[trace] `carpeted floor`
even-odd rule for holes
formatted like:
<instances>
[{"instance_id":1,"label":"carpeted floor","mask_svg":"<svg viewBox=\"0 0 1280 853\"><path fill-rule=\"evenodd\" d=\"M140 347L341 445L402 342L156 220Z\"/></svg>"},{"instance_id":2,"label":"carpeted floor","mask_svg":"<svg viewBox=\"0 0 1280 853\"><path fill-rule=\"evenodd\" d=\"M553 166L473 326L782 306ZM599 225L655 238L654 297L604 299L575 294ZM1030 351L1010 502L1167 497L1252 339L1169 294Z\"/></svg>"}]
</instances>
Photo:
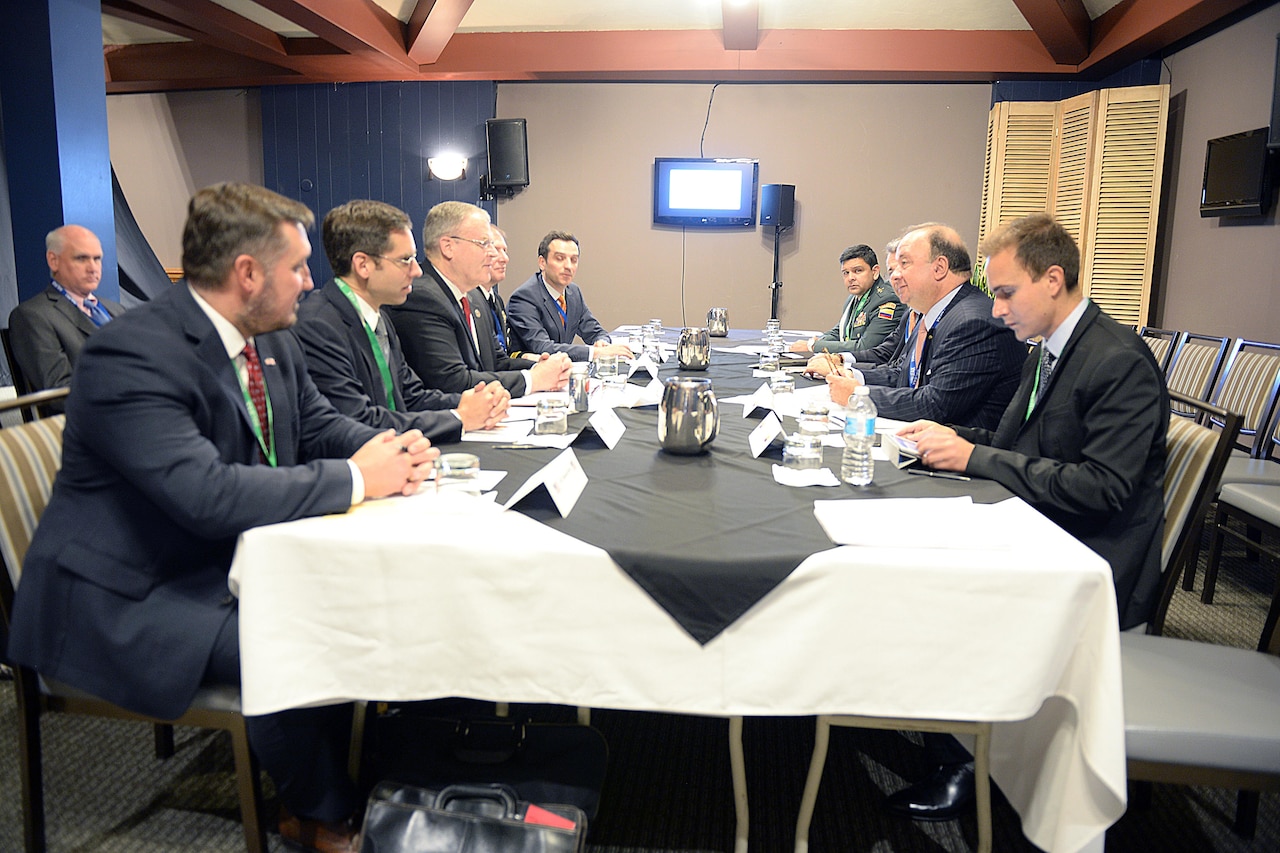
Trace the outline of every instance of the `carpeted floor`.
<instances>
[{"instance_id":1,"label":"carpeted floor","mask_svg":"<svg viewBox=\"0 0 1280 853\"><path fill-rule=\"evenodd\" d=\"M134 853L243 850L228 744L216 733L179 728L177 756L165 762L154 759L149 726L55 715L44 720L49 849L54 853ZM591 853L658 853L733 850L734 819L727 751L727 722L720 719L596 710L592 721L608 738L611 760L600 809L589 836ZM834 728L829 757L811 831L813 853L963 851L976 847L976 819L924 825L892 818L880 809L880 799L926 771L913 734ZM1263 795L1256 839L1247 842L1229 832L1236 799L1232 791L1156 785L1150 809L1132 808L1108 834L1109 853L1169 851L1280 851L1280 794ZM744 734L751 811L750 844L754 853L782 853L792 848L795 819L813 740L812 718L747 719ZM1271 568L1247 561L1238 549L1228 552L1214 605L1201 605L1197 593L1178 592L1168 626L1171 634L1250 647L1256 644L1274 578ZM8 685L0 685L0 853L22 849L14 700ZM996 851L1034 850L1021 834L1016 815L997 791L994 811ZM273 833L272 850L283 849Z\"/></svg>"}]
</instances>

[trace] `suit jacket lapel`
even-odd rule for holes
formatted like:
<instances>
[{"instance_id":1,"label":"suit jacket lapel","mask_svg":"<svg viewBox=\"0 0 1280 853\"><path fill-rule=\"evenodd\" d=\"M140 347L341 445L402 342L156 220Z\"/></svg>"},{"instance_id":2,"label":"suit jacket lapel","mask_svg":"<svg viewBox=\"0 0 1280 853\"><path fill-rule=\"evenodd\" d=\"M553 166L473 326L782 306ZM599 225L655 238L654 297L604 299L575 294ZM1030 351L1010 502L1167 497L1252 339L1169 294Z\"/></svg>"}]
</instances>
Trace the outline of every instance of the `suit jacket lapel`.
<instances>
[{"instance_id":1,"label":"suit jacket lapel","mask_svg":"<svg viewBox=\"0 0 1280 853\"><path fill-rule=\"evenodd\" d=\"M68 298L59 293L51 287L48 291L57 310L63 314L75 327L87 337L94 332L97 328L91 320Z\"/></svg>"},{"instance_id":2,"label":"suit jacket lapel","mask_svg":"<svg viewBox=\"0 0 1280 853\"><path fill-rule=\"evenodd\" d=\"M193 344L198 357L214 378L229 404L238 412L250 445L256 450L257 446L253 433L253 427L233 360L229 358L220 336L209 319L191 296L185 285L178 297L177 304L184 333ZM247 458L238 461L248 462Z\"/></svg>"},{"instance_id":3,"label":"suit jacket lapel","mask_svg":"<svg viewBox=\"0 0 1280 853\"><path fill-rule=\"evenodd\" d=\"M261 360L263 374L270 402L273 436L277 457L277 465L284 466L296 464L298 439L294 429L293 402L296 392L281 362L286 358L282 349L278 344L278 338L288 332L275 332L256 336L255 343Z\"/></svg>"},{"instance_id":4,"label":"suit jacket lapel","mask_svg":"<svg viewBox=\"0 0 1280 853\"><path fill-rule=\"evenodd\" d=\"M364 388L382 389L382 377L371 349L363 320L357 310L340 290L331 284L321 290L321 296L329 301L338 313L344 324L349 343L358 357L353 366L360 372L357 378ZM389 323L385 314L381 314L380 322Z\"/></svg>"},{"instance_id":5,"label":"suit jacket lapel","mask_svg":"<svg viewBox=\"0 0 1280 853\"><path fill-rule=\"evenodd\" d=\"M451 289L434 267L428 261L427 274L434 282L445 305L452 309L447 316L451 318L460 353L468 367L473 370L481 370L481 365L476 356L476 349L471 342L470 331L466 324L459 300L455 298Z\"/></svg>"}]
</instances>

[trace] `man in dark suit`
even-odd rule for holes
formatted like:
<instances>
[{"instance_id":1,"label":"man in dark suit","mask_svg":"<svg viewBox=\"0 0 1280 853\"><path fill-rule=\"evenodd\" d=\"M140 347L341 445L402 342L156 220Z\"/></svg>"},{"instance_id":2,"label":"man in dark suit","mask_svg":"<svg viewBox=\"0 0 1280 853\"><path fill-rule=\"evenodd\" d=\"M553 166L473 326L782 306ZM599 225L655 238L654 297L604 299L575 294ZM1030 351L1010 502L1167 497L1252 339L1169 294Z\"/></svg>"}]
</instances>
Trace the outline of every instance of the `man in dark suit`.
<instances>
[{"instance_id":1,"label":"man in dark suit","mask_svg":"<svg viewBox=\"0 0 1280 853\"><path fill-rule=\"evenodd\" d=\"M1019 387L996 429L949 428L926 420L912 424L901 433L916 440L924 461L933 468L985 477L999 482L1110 562L1122 630L1147 622L1157 604L1163 534L1163 483L1170 404L1162 373L1147 346L1131 330L1120 325L1083 296L1079 284L1079 251L1070 234L1045 213L1012 221L984 241L988 280L994 295L993 313L1022 339L1044 338L1037 354L1026 359ZM929 739L939 768L927 782L891 796L889 808L907 816L937 819L954 817L972 796L972 769L964 765L969 756L951 739Z\"/></svg>"},{"instance_id":2,"label":"man in dark suit","mask_svg":"<svg viewBox=\"0 0 1280 853\"><path fill-rule=\"evenodd\" d=\"M407 298L414 279L420 272L410 218L399 209L379 201L353 200L330 211L323 220L322 239L335 279L302 303L294 331L306 355L308 370L318 389L339 411L374 427L418 428L435 443L459 441L463 430L480 430L494 426L504 417L511 396L498 382L473 381L459 394L426 387L405 360L399 338L384 307L399 305Z\"/></svg>"},{"instance_id":3,"label":"man in dark suit","mask_svg":"<svg viewBox=\"0 0 1280 853\"><path fill-rule=\"evenodd\" d=\"M415 282L405 303L389 311L403 344L406 361L430 384L448 391L468 387L478 382L498 382L514 396L562 388L567 381L570 362L565 354L530 359L510 357L499 345L492 307L479 288L489 282L493 263L497 258L489 217L482 208L462 202L448 200L430 209L423 227L423 245L427 260L424 276Z\"/></svg>"},{"instance_id":4,"label":"man in dark suit","mask_svg":"<svg viewBox=\"0 0 1280 853\"><path fill-rule=\"evenodd\" d=\"M1018 384L1019 371L1026 354L1025 346L990 316L992 300L968 282L971 269L970 255L958 233L944 225L933 223L913 229L899 241L895 289L920 320L913 321L900 364L872 368L855 375L828 375L833 401L844 405L858 384L870 385L871 398L881 416L902 420L926 418L970 426L994 428Z\"/></svg>"},{"instance_id":5,"label":"man in dark suit","mask_svg":"<svg viewBox=\"0 0 1280 853\"><path fill-rule=\"evenodd\" d=\"M46 235L46 257L52 281L46 289L16 306L9 317L10 340L15 360L31 390L69 386L73 369L86 340L98 328L123 312L122 306L113 300L97 297L95 293L102 274L102 247L96 235L80 225L64 225ZM52 406L61 411L62 403Z\"/></svg>"},{"instance_id":6,"label":"man in dark suit","mask_svg":"<svg viewBox=\"0 0 1280 853\"><path fill-rule=\"evenodd\" d=\"M498 345L495 351L497 355L507 354L515 358L531 358L519 350L512 350L512 338L509 319L505 303L498 288L505 279L509 261L509 254L505 231L491 224L491 238L493 242L493 256L490 266L490 277L488 283L479 284L479 289L485 298L493 321L494 333Z\"/></svg>"},{"instance_id":7,"label":"man in dark suit","mask_svg":"<svg viewBox=\"0 0 1280 853\"><path fill-rule=\"evenodd\" d=\"M818 352L841 353L870 348L879 344L894 331L906 312L906 305L899 300L889 283L880 277L880 268L876 254L870 246L859 244L846 248L840 255L841 275L847 294L838 323L828 332L816 337L794 342L789 349L797 353Z\"/></svg>"},{"instance_id":8,"label":"man in dark suit","mask_svg":"<svg viewBox=\"0 0 1280 853\"><path fill-rule=\"evenodd\" d=\"M69 398L61 470L24 562L14 608L8 655L48 676L141 713L170 720L185 711L201 682L239 684L238 608L226 581L238 534L254 526L343 511L364 499L415 491L438 453L419 432L382 432L341 415L314 389L295 338L281 330L293 323L298 298L311 287L306 229L314 221L307 207L259 187L226 183L201 190L192 198L182 240L187 282L105 326L87 342L75 374L76 392ZM355 851L348 819L361 804L345 770L351 709L337 706L286 711L247 720L255 752L276 783L283 807L281 830L283 837L321 851Z\"/></svg>"},{"instance_id":9,"label":"man in dark suit","mask_svg":"<svg viewBox=\"0 0 1280 853\"><path fill-rule=\"evenodd\" d=\"M545 236L539 246L539 270L512 293L508 301L509 315L513 335L522 350L536 352L565 352L575 361L590 360L603 353L630 359L633 355L628 345L614 343L586 305L580 289L574 282L580 256L580 247L576 237L567 232L553 231ZM580 338L583 344L573 344L574 338Z\"/></svg>"}]
</instances>

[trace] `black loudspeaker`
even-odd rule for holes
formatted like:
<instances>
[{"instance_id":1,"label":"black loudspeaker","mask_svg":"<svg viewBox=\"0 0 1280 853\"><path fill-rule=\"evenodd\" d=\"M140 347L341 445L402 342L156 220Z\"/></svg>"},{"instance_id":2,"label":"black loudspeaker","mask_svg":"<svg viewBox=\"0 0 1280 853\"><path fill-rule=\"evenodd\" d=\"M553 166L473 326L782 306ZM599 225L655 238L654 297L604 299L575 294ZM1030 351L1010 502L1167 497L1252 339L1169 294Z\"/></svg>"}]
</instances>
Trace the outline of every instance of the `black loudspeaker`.
<instances>
[{"instance_id":1,"label":"black loudspeaker","mask_svg":"<svg viewBox=\"0 0 1280 853\"><path fill-rule=\"evenodd\" d=\"M784 184L764 184L761 189L761 213L760 222L762 226L773 226L783 228L793 227L794 221L794 202L795 186Z\"/></svg>"},{"instance_id":2,"label":"black loudspeaker","mask_svg":"<svg viewBox=\"0 0 1280 853\"><path fill-rule=\"evenodd\" d=\"M505 188L525 187L529 185L528 154L527 149L526 122L524 118L512 119L486 119L486 133L488 156L488 169L487 182L490 187Z\"/></svg>"}]
</instances>

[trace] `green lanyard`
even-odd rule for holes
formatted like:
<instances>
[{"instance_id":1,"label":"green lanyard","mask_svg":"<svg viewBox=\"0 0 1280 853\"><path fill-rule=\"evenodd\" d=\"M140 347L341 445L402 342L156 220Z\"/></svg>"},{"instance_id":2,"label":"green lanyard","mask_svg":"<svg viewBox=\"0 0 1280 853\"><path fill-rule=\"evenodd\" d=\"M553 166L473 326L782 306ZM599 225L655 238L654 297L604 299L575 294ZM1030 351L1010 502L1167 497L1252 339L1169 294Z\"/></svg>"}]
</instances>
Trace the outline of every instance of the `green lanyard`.
<instances>
[{"instance_id":1,"label":"green lanyard","mask_svg":"<svg viewBox=\"0 0 1280 853\"><path fill-rule=\"evenodd\" d=\"M274 441L273 423L274 419L272 407L265 380L265 371L263 378L263 388L268 422L265 431L259 421L257 409L252 400L245 380L240 378L240 373L238 369L236 373L240 384L245 404L250 417L252 428L266 462L272 467L277 467L277 456Z\"/></svg>"},{"instance_id":2,"label":"green lanyard","mask_svg":"<svg viewBox=\"0 0 1280 853\"><path fill-rule=\"evenodd\" d=\"M357 297L347 284L340 278L335 278L335 284L351 303L357 314L367 335L373 355L381 376L386 398L386 404L388 409L395 411L394 394L394 387L388 363L373 329L365 322Z\"/></svg>"},{"instance_id":3,"label":"green lanyard","mask_svg":"<svg viewBox=\"0 0 1280 853\"><path fill-rule=\"evenodd\" d=\"M855 322L857 316L865 305L869 298L872 290L868 290L862 296L856 305L852 306L848 316L848 320L843 331L843 340L847 342L851 340L852 328Z\"/></svg>"}]
</instances>

